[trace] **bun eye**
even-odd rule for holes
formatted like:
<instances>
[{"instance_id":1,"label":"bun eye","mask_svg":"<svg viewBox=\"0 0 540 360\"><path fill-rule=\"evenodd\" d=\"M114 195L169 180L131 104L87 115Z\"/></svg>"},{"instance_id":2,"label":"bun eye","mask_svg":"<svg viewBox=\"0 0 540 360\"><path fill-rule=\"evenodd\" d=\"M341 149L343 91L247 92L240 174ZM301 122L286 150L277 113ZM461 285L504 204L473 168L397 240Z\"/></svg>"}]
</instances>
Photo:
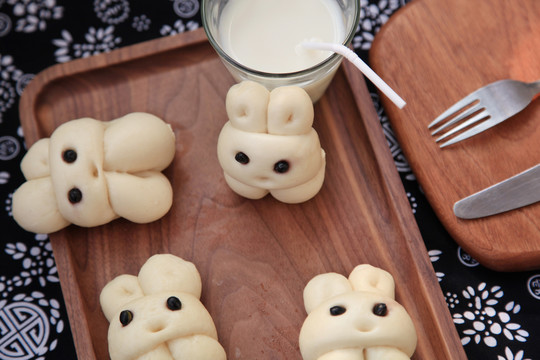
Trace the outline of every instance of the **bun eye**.
<instances>
[{"instance_id":1,"label":"bun eye","mask_svg":"<svg viewBox=\"0 0 540 360\"><path fill-rule=\"evenodd\" d=\"M67 163L72 163L76 161L77 157L77 152L71 149L67 149L69 150L65 150L62 155L63 160Z\"/></svg>"},{"instance_id":2,"label":"bun eye","mask_svg":"<svg viewBox=\"0 0 540 360\"><path fill-rule=\"evenodd\" d=\"M329 309L329 311L331 316L338 316L343 314L346 312L346 308L338 305L339 306L334 306Z\"/></svg>"},{"instance_id":3,"label":"bun eye","mask_svg":"<svg viewBox=\"0 0 540 360\"><path fill-rule=\"evenodd\" d=\"M72 188L68 193L68 198L69 202L73 204L77 203L81 201L83 196L81 190L77 188Z\"/></svg>"},{"instance_id":4,"label":"bun eye","mask_svg":"<svg viewBox=\"0 0 540 360\"><path fill-rule=\"evenodd\" d=\"M376 316L381 316L383 317L387 315L388 311L387 307L385 303L377 303L373 308L373 314L378 315Z\"/></svg>"},{"instance_id":5,"label":"bun eye","mask_svg":"<svg viewBox=\"0 0 540 360\"><path fill-rule=\"evenodd\" d=\"M174 296L172 296L167 299L167 307L172 311L176 311L181 309L182 308L182 304L180 300L176 297Z\"/></svg>"},{"instance_id":6,"label":"bun eye","mask_svg":"<svg viewBox=\"0 0 540 360\"><path fill-rule=\"evenodd\" d=\"M244 164L248 164L250 160L248 156L244 153L242 152L238 152L235 156L235 160L241 164L246 165Z\"/></svg>"},{"instance_id":7,"label":"bun eye","mask_svg":"<svg viewBox=\"0 0 540 360\"><path fill-rule=\"evenodd\" d=\"M278 173L284 173L288 171L290 166L288 162L285 160L281 160L274 164L274 171Z\"/></svg>"},{"instance_id":8,"label":"bun eye","mask_svg":"<svg viewBox=\"0 0 540 360\"><path fill-rule=\"evenodd\" d=\"M123 326L127 326L133 319L133 314L131 311L127 310L123 310L120 314L119 318L120 322Z\"/></svg>"}]
</instances>

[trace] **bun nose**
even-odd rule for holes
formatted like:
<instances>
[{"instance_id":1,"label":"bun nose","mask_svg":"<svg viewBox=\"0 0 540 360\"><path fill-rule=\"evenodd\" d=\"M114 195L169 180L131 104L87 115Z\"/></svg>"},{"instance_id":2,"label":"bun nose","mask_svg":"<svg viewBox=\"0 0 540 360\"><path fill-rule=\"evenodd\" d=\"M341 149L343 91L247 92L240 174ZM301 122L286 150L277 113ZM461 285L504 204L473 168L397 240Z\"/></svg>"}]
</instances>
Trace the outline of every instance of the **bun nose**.
<instances>
[{"instance_id":1,"label":"bun nose","mask_svg":"<svg viewBox=\"0 0 540 360\"><path fill-rule=\"evenodd\" d=\"M153 333L157 333L163 331L167 326L167 322L161 319L152 319L146 322L145 328L146 328L148 332Z\"/></svg>"},{"instance_id":2,"label":"bun nose","mask_svg":"<svg viewBox=\"0 0 540 360\"><path fill-rule=\"evenodd\" d=\"M361 319L357 322L356 329L360 332L369 332L373 330L376 326L376 324L373 320L363 318L365 319Z\"/></svg>"}]
</instances>

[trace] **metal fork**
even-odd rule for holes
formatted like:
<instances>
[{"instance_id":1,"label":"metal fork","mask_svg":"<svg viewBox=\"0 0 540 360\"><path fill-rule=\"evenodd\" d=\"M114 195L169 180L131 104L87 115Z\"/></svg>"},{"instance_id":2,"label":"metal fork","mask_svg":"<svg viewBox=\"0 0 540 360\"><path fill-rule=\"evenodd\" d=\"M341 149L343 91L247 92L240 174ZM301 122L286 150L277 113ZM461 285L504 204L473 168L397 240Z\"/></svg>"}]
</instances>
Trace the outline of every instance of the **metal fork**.
<instances>
[{"instance_id":1,"label":"metal fork","mask_svg":"<svg viewBox=\"0 0 540 360\"><path fill-rule=\"evenodd\" d=\"M429 124L427 128L432 128L438 124L443 124L431 133L435 135L455 124L463 120L465 120L436 139L436 142L439 142L479 122L476 126L466 130L440 145L441 148L458 142L475 135L500 123L516 114L529 105L536 94L540 92L540 80L530 83L513 80L500 80L485 86L473 92L462 99L445 111Z\"/></svg>"}]
</instances>

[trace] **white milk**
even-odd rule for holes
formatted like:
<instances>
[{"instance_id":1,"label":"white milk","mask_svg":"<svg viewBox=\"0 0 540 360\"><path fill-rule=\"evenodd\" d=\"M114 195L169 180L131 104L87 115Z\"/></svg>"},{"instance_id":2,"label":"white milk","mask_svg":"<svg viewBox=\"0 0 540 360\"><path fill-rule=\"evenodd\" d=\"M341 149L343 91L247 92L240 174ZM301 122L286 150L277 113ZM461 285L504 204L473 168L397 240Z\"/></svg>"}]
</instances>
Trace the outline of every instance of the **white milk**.
<instances>
[{"instance_id":1,"label":"white milk","mask_svg":"<svg viewBox=\"0 0 540 360\"><path fill-rule=\"evenodd\" d=\"M330 52L312 51L306 51L299 44L306 40L315 40L327 42L342 43L345 39L345 32L343 14L335 0L230 0L223 10L219 26L220 43L224 50L234 59L241 64L255 70L272 73L284 73L293 72L305 69L317 64L329 56Z\"/></svg>"}]
</instances>

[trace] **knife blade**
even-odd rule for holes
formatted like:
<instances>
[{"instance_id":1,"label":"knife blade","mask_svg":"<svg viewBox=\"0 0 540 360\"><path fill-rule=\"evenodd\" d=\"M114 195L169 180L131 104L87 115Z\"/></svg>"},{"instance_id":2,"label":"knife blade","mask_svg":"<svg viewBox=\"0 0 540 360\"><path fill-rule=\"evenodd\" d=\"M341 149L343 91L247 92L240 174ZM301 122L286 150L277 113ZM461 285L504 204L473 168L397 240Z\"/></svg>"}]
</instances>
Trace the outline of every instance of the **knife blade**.
<instances>
[{"instance_id":1,"label":"knife blade","mask_svg":"<svg viewBox=\"0 0 540 360\"><path fill-rule=\"evenodd\" d=\"M489 216L526 206L534 203L540 201L540 164L531 168L478 192L456 202L453 207L454 213L457 217L465 219L472 219Z\"/></svg>"}]
</instances>

